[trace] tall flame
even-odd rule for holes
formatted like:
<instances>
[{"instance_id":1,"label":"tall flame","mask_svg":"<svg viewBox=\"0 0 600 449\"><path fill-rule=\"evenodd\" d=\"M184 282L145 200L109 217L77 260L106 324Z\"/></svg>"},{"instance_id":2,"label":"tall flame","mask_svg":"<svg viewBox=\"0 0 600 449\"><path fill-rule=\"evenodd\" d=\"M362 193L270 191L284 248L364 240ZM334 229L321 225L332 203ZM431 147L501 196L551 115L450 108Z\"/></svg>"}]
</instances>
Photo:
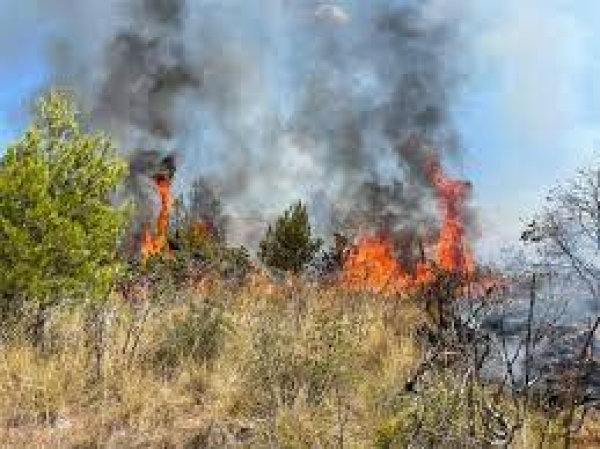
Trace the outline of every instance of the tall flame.
<instances>
[{"instance_id":1,"label":"tall flame","mask_svg":"<svg viewBox=\"0 0 600 449\"><path fill-rule=\"evenodd\" d=\"M434 187L442 220L439 237L435 249L436 256L434 261L427 261L424 254L425 250L421 247L422 257L412 270L406 270L394 253L394 247L392 239L385 235L374 235L362 234L345 257L341 278L342 285L352 289L368 290L377 293L387 295L413 291L417 288L433 281L435 272L434 265L439 269L449 272L465 275L473 273L474 267L474 259L466 241L466 232L464 224L464 205L471 188L470 183L449 178L444 174L439 161L431 159L425 168L430 181Z\"/></svg>"},{"instance_id":2,"label":"tall flame","mask_svg":"<svg viewBox=\"0 0 600 449\"><path fill-rule=\"evenodd\" d=\"M162 253L168 248L167 241L167 235L169 216L173 200L171 190L170 179L166 176L162 174L157 174L152 178L156 189L160 199L160 210L155 225L154 233L150 232L147 226L144 229L141 242L141 253L144 260L150 256Z\"/></svg>"},{"instance_id":3,"label":"tall flame","mask_svg":"<svg viewBox=\"0 0 600 449\"><path fill-rule=\"evenodd\" d=\"M440 267L449 272L468 274L474 271L474 260L466 239L466 233L464 223L464 204L471 190L471 183L463 181L452 179L445 175L438 160L430 160L427 166L427 172L435 189L442 220L439 239L437 246L437 262Z\"/></svg>"}]
</instances>

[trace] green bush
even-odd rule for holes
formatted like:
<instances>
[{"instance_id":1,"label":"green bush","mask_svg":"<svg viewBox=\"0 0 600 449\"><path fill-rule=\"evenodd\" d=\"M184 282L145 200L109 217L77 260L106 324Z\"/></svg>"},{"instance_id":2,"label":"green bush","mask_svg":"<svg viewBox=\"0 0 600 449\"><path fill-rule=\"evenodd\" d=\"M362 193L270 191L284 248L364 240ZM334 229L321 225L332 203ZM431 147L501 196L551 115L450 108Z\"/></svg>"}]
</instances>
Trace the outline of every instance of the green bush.
<instances>
[{"instance_id":1,"label":"green bush","mask_svg":"<svg viewBox=\"0 0 600 449\"><path fill-rule=\"evenodd\" d=\"M322 244L321 240L313 237L306 206L299 202L286 210L277 220L274 226L269 226L266 235L260 243L259 257L263 263L269 267L296 274L302 272L309 263L313 261Z\"/></svg>"},{"instance_id":2,"label":"green bush","mask_svg":"<svg viewBox=\"0 0 600 449\"><path fill-rule=\"evenodd\" d=\"M64 92L52 91L38 102L35 119L23 136L9 148L0 162L0 261L0 311L5 319L21 310L26 303L42 311L67 300L71 303L106 297L113 284L119 266L116 256L117 245L126 219L126 211L111 204L110 198L125 174L125 167L110 140L101 133L86 132L80 124L75 102Z\"/></svg>"}]
</instances>

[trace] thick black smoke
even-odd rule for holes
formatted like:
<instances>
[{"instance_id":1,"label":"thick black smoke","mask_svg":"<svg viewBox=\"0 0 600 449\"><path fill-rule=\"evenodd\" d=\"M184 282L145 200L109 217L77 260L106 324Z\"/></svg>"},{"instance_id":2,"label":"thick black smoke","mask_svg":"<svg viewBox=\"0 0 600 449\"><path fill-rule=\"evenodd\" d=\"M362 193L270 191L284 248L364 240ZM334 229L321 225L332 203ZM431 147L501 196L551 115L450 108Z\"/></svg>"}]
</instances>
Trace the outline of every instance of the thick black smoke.
<instances>
[{"instance_id":1,"label":"thick black smoke","mask_svg":"<svg viewBox=\"0 0 600 449\"><path fill-rule=\"evenodd\" d=\"M178 155L178 187L183 190L198 175L212 180L230 210L233 227L248 226L242 217L258 212L268 215L298 198L318 198L318 228L329 233L337 226L384 228L401 235L417 231L426 234L436 225L432 217L432 190L424 170L433 147L441 157L458 153L460 147L449 113L460 79L460 14L447 14L441 0L350 0L336 4L310 0L229 0L112 0L93 9L80 3L70 9L57 9L56 80L74 85L98 123L114 134L126 154L136 154L141 150L176 151Z\"/></svg>"}]
</instances>

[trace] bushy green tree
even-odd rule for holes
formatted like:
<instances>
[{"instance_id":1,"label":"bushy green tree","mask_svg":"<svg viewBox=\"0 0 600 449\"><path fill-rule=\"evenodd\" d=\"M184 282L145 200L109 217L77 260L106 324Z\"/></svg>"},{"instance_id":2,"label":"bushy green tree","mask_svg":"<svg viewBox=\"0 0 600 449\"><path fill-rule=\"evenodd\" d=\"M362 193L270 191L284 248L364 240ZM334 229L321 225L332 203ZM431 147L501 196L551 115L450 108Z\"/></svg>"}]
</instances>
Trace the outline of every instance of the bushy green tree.
<instances>
[{"instance_id":1,"label":"bushy green tree","mask_svg":"<svg viewBox=\"0 0 600 449\"><path fill-rule=\"evenodd\" d=\"M37 103L35 119L20 139L8 148L0 163L0 303L4 314L15 311L25 302L43 310L60 302L94 298L107 294L117 270L116 247L126 216L126 211L111 204L110 197L125 173L125 165L118 157L114 147L104 134L86 131L79 122L75 102L69 93L55 90L42 97Z\"/></svg>"},{"instance_id":2,"label":"bushy green tree","mask_svg":"<svg viewBox=\"0 0 600 449\"><path fill-rule=\"evenodd\" d=\"M259 257L267 266L296 274L302 272L308 264L312 261L322 245L322 240L313 237L306 206L299 202L287 209L276 221L275 225L269 227L265 236L260 243Z\"/></svg>"}]
</instances>

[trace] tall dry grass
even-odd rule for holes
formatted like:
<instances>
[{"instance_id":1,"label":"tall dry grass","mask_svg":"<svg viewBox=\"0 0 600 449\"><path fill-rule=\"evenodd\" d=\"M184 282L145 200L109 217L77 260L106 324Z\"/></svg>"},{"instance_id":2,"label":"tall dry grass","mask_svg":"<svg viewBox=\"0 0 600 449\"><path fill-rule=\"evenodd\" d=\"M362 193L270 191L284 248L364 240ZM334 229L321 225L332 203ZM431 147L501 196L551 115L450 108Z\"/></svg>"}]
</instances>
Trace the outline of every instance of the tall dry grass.
<instances>
[{"instance_id":1,"label":"tall dry grass","mask_svg":"<svg viewBox=\"0 0 600 449\"><path fill-rule=\"evenodd\" d=\"M11 338L0 350L0 439L5 445L19 447L222 447L232 443L252 447L370 447L378 421L378 402L407 376L418 359L419 349L413 336L424 316L415 305L407 302L395 307L371 295L353 294L300 281L276 284L260 275L234 288L216 278L195 289L173 291L134 305L115 294L101 311L101 355L98 368L85 310L55 310L47 326L43 350L20 337Z\"/></svg>"},{"instance_id":2,"label":"tall dry grass","mask_svg":"<svg viewBox=\"0 0 600 449\"><path fill-rule=\"evenodd\" d=\"M435 448L441 434L459 439L471 430L464 420L465 402L450 372L432 381L430 390L416 397L403 390L406 382L423 356L417 333L430 324L418 300L385 299L369 294L354 293L305 281L272 282L264 275L255 275L234 286L214 276L188 289L164 289L140 302L131 303L119 295L112 296L99 313L101 336L91 333L87 309L55 309L45 331L45 344L41 349L16 333L0 347L0 442L2 447L60 447L89 448L168 447L363 448L410 447L411 434L419 425ZM585 430L594 433L593 425Z\"/></svg>"}]
</instances>

